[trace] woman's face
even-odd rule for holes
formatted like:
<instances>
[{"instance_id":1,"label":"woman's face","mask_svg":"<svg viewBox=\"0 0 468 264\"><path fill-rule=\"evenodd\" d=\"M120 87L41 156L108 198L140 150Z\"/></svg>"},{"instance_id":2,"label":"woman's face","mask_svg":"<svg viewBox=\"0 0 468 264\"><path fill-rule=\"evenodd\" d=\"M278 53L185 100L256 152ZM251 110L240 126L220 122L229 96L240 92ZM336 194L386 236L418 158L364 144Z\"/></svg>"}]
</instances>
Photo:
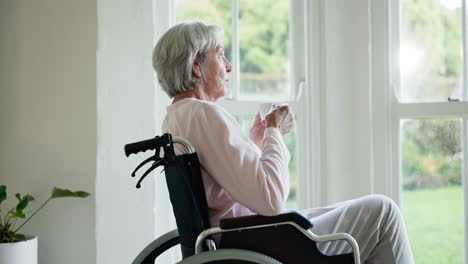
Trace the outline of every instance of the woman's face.
<instances>
[{"instance_id":1,"label":"woman's face","mask_svg":"<svg viewBox=\"0 0 468 264\"><path fill-rule=\"evenodd\" d=\"M232 70L231 66L227 60L224 55L224 49L222 46L218 46L210 50L206 53L205 60L201 68L203 76L205 92L214 102L225 95L225 87L228 81L229 81L228 74Z\"/></svg>"}]
</instances>

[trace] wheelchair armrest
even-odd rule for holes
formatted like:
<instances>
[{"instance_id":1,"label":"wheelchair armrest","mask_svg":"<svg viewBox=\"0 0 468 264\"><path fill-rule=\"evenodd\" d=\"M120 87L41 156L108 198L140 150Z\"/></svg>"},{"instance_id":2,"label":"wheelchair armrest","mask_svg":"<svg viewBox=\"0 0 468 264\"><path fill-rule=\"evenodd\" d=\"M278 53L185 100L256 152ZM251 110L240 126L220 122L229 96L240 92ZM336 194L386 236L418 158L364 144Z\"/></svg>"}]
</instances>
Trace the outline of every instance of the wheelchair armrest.
<instances>
[{"instance_id":1,"label":"wheelchair armrest","mask_svg":"<svg viewBox=\"0 0 468 264\"><path fill-rule=\"evenodd\" d=\"M179 235L177 229L175 229L161 236L152 242L144 248L134 260L131 264L153 264L156 258L164 252L175 245L179 244Z\"/></svg>"},{"instance_id":2,"label":"wheelchair armrest","mask_svg":"<svg viewBox=\"0 0 468 264\"><path fill-rule=\"evenodd\" d=\"M303 216L295 211L284 213L278 215L272 216L253 215L233 218L228 218L220 220L220 228L225 230L228 229L234 229L255 226L280 223L287 222L293 222L306 230L312 228L313 226L311 222Z\"/></svg>"}]
</instances>

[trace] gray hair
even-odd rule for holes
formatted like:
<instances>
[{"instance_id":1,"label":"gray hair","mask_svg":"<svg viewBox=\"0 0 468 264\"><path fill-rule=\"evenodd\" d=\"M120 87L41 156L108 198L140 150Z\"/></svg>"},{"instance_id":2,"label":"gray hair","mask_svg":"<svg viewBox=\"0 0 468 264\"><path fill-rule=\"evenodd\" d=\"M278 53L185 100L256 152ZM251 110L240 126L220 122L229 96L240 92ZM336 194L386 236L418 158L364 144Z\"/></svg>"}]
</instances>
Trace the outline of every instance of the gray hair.
<instances>
[{"instance_id":1,"label":"gray hair","mask_svg":"<svg viewBox=\"0 0 468 264\"><path fill-rule=\"evenodd\" d=\"M221 44L223 39L224 31L221 26L213 24L207 24L201 21L194 21L190 22L183 22L176 25L171 28L160 38L153 51L153 65L163 90L172 98L176 95L185 91L193 89L195 84L199 81L196 77L192 75L192 66L197 56L200 56L201 63L203 63L204 56L207 51Z\"/></svg>"}]
</instances>

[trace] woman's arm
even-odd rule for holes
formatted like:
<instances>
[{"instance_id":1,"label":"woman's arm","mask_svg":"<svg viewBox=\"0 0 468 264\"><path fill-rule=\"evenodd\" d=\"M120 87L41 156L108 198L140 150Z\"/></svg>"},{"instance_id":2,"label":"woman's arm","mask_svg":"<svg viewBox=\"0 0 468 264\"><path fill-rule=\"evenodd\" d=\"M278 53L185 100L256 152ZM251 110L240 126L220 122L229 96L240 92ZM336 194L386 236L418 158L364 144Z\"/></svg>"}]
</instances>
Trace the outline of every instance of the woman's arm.
<instances>
[{"instance_id":1,"label":"woman's arm","mask_svg":"<svg viewBox=\"0 0 468 264\"><path fill-rule=\"evenodd\" d=\"M262 147L260 151L253 142L244 134L234 118L217 105L211 104L202 104L192 123L193 132L200 137L197 141L205 140L203 145L199 147L198 153L203 161L203 167L229 194L235 200L256 213L264 215L274 215L282 211L289 192L289 171L288 166L290 155L278 128L273 127L265 128Z\"/></svg>"}]
</instances>

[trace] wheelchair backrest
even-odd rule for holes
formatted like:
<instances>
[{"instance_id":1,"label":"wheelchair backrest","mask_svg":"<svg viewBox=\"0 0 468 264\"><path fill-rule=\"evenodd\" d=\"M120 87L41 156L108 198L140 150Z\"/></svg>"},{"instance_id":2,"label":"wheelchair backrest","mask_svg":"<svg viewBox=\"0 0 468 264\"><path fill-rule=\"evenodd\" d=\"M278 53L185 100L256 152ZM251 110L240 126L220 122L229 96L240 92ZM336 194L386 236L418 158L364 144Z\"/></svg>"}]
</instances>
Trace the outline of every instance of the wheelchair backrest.
<instances>
[{"instance_id":1,"label":"wheelchair backrest","mask_svg":"<svg viewBox=\"0 0 468 264\"><path fill-rule=\"evenodd\" d=\"M204 230L210 228L210 224L208 214L208 207L204 187L199 165L199 161L196 153L177 156L174 162L172 162L165 166L166 180L175 217L180 238L182 253L184 258L194 255L195 251L195 245L198 235Z\"/></svg>"},{"instance_id":2,"label":"wheelchair backrest","mask_svg":"<svg viewBox=\"0 0 468 264\"><path fill-rule=\"evenodd\" d=\"M165 134L154 138L125 145L125 152L128 157L131 154L136 154L142 151L155 150L155 155L147 159L137 166L131 176L135 176L136 171L149 162L153 162L152 166L141 177L137 184L137 188L140 188L142 180L152 171L159 166L164 166L164 169L171 202L177 225L182 253L184 258L194 255L196 240L199 234L206 229L210 228L210 223L208 215L208 209L206 197L197 154L189 142L180 137L174 137L174 142L171 134ZM189 154L177 155L175 153L173 143L178 143L184 146ZM163 157L159 157L162 148L164 151Z\"/></svg>"}]
</instances>

